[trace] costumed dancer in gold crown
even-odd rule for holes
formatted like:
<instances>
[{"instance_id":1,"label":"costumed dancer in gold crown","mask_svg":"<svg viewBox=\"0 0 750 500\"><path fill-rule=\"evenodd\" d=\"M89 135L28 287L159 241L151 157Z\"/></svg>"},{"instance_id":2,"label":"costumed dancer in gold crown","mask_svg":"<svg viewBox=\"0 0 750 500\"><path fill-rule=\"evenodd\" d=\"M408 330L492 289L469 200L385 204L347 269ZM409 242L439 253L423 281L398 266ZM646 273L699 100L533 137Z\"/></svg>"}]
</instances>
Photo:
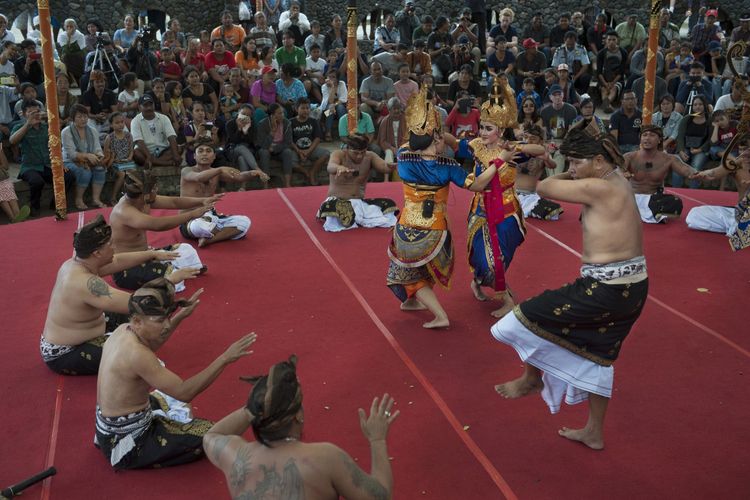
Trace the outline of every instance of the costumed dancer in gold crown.
<instances>
[{"instance_id":1,"label":"costumed dancer in gold crown","mask_svg":"<svg viewBox=\"0 0 750 500\"><path fill-rule=\"evenodd\" d=\"M434 319L422 325L426 328L440 328L449 326L448 316L440 304L433 290L433 286L438 283L445 288L449 288L454 262L453 244L447 221L447 200L451 182L461 187L477 192L482 192L497 172L495 165L489 165L481 175L468 174L458 163L442 154L445 147L445 136L453 143L455 138L443 132L439 113L429 98L427 89L423 87L420 92L410 97L407 108L407 127L409 131L409 143L398 150L397 169L403 184L405 201L388 250L390 261L387 277L387 284L402 303L401 309L405 311L427 309L435 315ZM498 152L502 161L511 161L513 154L508 149Z\"/></svg>"},{"instance_id":2,"label":"costumed dancer in gold crown","mask_svg":"<svg viewBox=\"0 0 750 500\"><path fill-rule=\"evenodd\" d=\"M516 100L509 86L500 84L496 78L491 95L481 108L479 137L459 146L463 147L467 145L470 153L475 162L474 175L479 176L491 168L496 169L498 175L493 175L486 190L476 193L472 200L468 221L468 252L469 264L474 276L470 287L478 300L487 300L487 296L482 292L481 287L492 287L503 302L500 308L492 312L493 317L501 317L511 310L514 304L505 281L505 271L509 266L515 251L525 238L525 229L522 210L514 189L516 174L516 160L545 154L544 145L510 142L504 138L512 135L513 131L518 126Z\"/></svg>"}]
</instances>

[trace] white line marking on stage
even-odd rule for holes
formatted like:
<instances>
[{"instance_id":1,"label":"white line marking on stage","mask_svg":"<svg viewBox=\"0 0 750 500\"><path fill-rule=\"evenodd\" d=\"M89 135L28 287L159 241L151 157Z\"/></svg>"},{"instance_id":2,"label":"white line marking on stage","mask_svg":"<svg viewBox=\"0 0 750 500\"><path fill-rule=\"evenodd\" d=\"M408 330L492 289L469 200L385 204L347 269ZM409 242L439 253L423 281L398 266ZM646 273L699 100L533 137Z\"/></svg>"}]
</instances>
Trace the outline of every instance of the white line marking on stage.
<instances>
[{"instance_id":1,"label":"white line marking on stage","mask_svg":"<svg viewBox=\"0 0 750 500\"><path fill-rule=\"evenodd\" d=\"M648 298L656 304L711 336L726 344L750 359L750 351L747 350L723 335L668 305L660 299L649 293ZM581 254L556 238L530 223L526 220L526 225L564 249L580 258Z\"/></svg>"},{"instance_id":2,"label":"white line marking on stage","mask_svg":"<svg viewBox=\"0 0 750 500\"><path fill-rule=\"evenodd\" d=\"M56 447L59 430L59 424L62 404L64 383L64 376L58 375L57 385L52 427L46 461L45 464L45 469L53 466L56 453ZM42 489L41 500L49 500L51 484L53 475L43 481ZM85 218L84 211L78 212L77 231L84 225ZM75 256L75 249L72 254Z\"/></svg>"},{"instance_id":3,"label":"white line marking on stage","mask_svg":"<svg viewBox=\"0 0 750 500\"><path fill-rule=\"evenodd\" d=\"M676 196L685 198L698 203L702 205L706 205L707 203L703 201L697 199L680 192L676 192L671 190L665 190L665 192L672 194Z\"/></svg>"},{"instance_id":4,"label":"white line marking on stage","mask_svg":"<svg viewBox=\"0 0 750 500\"><path fill-rule=\"evenodd\" d=\"M357 288L331 256L317 238L291 202L279 188L277 192L305 231L312 242L350 290L372 321L389 343L401 360L417 379L446 418L453 429L489 475L505 497L510 500L517 498L508 484L486 455L482 451L475 441L471 438L445 401L400 345Z\"/></svg>"}]
</instances>

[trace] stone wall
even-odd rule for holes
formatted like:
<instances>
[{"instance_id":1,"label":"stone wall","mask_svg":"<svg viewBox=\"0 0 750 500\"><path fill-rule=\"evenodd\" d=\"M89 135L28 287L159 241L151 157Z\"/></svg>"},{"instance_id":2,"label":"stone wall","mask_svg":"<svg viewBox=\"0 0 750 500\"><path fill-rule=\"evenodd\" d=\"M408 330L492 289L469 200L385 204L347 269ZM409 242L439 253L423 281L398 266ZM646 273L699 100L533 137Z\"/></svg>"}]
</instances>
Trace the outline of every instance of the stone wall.
<instances>
[{"instance_id":1,"label":"stone wall","mask_svg":"<svg viewBox=\"0 0 750 500\"><path fill-rule=\"evenodd\" d=\"M166 0L157 4L141 0L75 0L71 2L64 0L50 0L50 6L53 16L60 22L70 16L81 24L91 18L98 18L109 32L120 26L126 13L136 13L149 7L154 8L156 4L169 15L180 20L184 30L193 33L217 26L220 20L220 14L226 7L236 14L238 1L221 2L200 0ZM506 6L516 11L516 26L524 26L534 12L539 11L544 14L546 26L552 27L560 13L575 11L597 3L579 0L559 0L552 2L545 0L509 0L502 3L488 2L488 6L494 6L497 11ZM303 9L310 18L319 20L324 27L328 25L331 17L336 13L345 18L347 0L318 1L314 0L302 0ZM628 13L637 12L642 23L647 24L647 3L643 0L598 1L598 4L612 12L617 20L624 20ZM434 17L444 13L454 18L465 4L460 0L416 0L418 15L430 14ZM396 0L368 0L358 2L358 14L361 20L371 11L381 10L395 12L401 9L403 2ZM12 0L0 0L0 12L8 16L11 22L22 12L35 12L37 2ZM747 0L721 0L720 19L730 15L735 17L740 13L749 10ZM687 2L679 0L672 21L681 24ZM718 0L709 0L708 5L718 4Z\"/></svg>"}]
</instances>

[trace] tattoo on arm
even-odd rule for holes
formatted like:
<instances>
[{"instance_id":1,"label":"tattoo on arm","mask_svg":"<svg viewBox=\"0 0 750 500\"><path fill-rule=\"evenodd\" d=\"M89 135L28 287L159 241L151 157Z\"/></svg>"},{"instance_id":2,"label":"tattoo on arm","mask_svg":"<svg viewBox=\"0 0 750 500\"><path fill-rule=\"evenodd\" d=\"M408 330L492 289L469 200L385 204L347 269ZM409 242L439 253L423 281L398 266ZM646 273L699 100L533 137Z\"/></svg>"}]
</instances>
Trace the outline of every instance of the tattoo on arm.
<instances>
[{"instance_id":1,"label":"tattoo on arm","mask_svg":"<svg viewBox=\"0 0 750 500\"><path fill-rule=\"evenodd\" d=\"M106 296L111 298L112 295L108 285L100 277L96 276L91 276L87 282L87 287L89 291L93 296L97 297L101 297Z\"/></svg>"},{"instance_id":2,"label":"tattoo on arm","mask_svg":"<svg viewBox=\"0 0 750 500\"><path fill-rule=\"evenodd\" d=\"M251 466L250 459L251 452L245 445L238 450L236 458L232 466L229 476L229 481L232 488L240 489L244 484L246 476Z\"/></svg>"},{"instance_id":3,"label":"tattoo on arm","mask_svg":"<svg viewBox=\"0 0 750 500\"><path fill-rule=\"evenodd\" d=\"M347 468L351 476L352 482L356 487L364 491L372 498L379 500L386 500L388 497L388 493L386 489L379 481L363 472L353 461L350 457L345 454L341 454Z\"/></svg>"}]
</instances>

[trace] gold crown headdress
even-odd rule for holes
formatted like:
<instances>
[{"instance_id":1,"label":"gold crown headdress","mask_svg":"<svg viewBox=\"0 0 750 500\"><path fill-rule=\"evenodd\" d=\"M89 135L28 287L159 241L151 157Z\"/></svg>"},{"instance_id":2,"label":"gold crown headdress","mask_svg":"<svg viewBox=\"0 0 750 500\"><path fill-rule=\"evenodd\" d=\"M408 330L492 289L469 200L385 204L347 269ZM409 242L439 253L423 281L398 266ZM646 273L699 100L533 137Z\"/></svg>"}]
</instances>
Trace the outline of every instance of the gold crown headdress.
<instances>
[{"instance_id":1,"label":"gold crown headdress","mask_svg":"<svg viewBox=\"0 0 750 500\"><path fill-rule=\"evenodd\" d=\"M514 128L518 126L518 114L516 100L512 90L508 84L502 85L498 76L494 80L492 90L487 101L482 104L480 114L480 121L484 121L492 123L501 129Z\"/></svg>"},{"instance_id":2,"label":"gold crown headdress","mask_svg":"<svg viewBox=\"0 0 750 500\"><path fill-rule=\"evenodd\" d=\"M428 91L427 87L423 85L419 92L410 96L407 103L406 116L406 123L408 131L419 136L430 135L441 128L441 120L440 115L432 101L427 96Z\"/></svg>"}]
</instances>

